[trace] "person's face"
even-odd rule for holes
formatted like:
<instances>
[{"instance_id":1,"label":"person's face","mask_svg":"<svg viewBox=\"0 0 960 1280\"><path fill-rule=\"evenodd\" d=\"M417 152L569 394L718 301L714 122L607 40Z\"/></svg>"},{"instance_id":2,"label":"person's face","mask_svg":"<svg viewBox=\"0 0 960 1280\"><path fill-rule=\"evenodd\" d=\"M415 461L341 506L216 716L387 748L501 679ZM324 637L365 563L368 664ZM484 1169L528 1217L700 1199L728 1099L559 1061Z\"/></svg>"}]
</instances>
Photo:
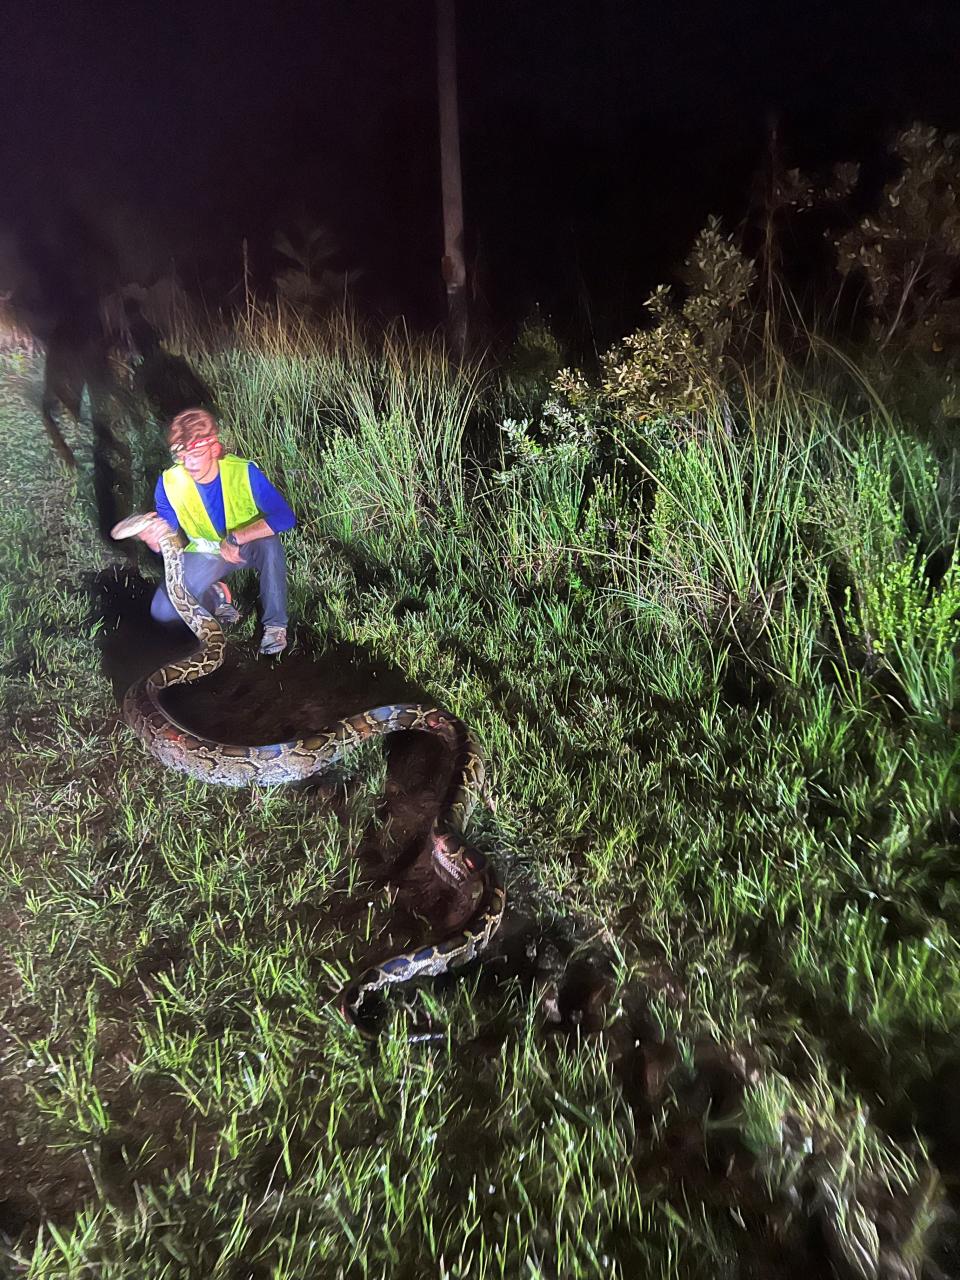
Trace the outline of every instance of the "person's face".
<instances>
[{"instance_id":1,"label":"person's face","mask_svg":"<svg viewBox=\"0 0 960 1280\"><path fill-rule=\"evenodd\" d=\"M192 445L187 449L174 453L177 460L181 462L188 473L194 481L204 483L209 481L217 474L219 446L216 441L209 441L204 443Z\"/></svg>"}]
</instances>

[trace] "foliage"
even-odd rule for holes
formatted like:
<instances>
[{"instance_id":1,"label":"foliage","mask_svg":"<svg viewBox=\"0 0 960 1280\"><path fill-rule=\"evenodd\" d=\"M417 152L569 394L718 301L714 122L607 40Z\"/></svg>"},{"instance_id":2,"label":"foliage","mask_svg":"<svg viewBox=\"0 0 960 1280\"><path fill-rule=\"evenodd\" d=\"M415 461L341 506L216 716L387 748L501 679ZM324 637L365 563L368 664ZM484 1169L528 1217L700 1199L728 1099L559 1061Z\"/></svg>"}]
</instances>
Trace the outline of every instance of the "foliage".
<instances>
[{"instance_id":1,"label":"foliage","mask_svg":"<svg viewBox=\"0 0 960 1280\"><path fill-rule=\"evenodd\" d=\"M735 319L741 316L754 275L752 265L734 246L731 238L722 238L717 224L712 220L696 241L687 265L692 285L691 293L678 312L671 304L669 288L661 285L647 302L655 323L652 329L636 331L603 358L602 390L605 398L617 404L623 416L641 424L672 415L689 415L705 408L722 373Z\"/></svg>"},{"instance_id":2,"label":"foliage","mask_svg":"<svg viewBox=\"0 0 960 1280\"><path fill-rule=\"evenodd\" d=\"M736 247L732 236L723 236L718 220L711 218L698 236L682 271L688 295L678 306L668 285L659 286L646 302L653 324L626 337L603 356L599 389L593 390L577 370L562 369L554 382L554 392L583 420L615 419L621 429L627 424L641 434L673 429L670 424L688 420L715 404L742 348L744 334L740 331L734 343L734 324L745 324L750 291L755 278L754 265Z\"/></svg>"},{"instance_id":3,"label":"foliage","mask_svg":"<svg viewBox=\"0 0 960 1280\"><path fill-rule=\"evenodd\" d=\"M864 217L837 240L837 260L840 273L862 272L872 312L873 335L882 350L896 337L899 345L938 350L949 340L960 341L960 298L956 297L960 255L960 136L940 134L935 127L915 124L898 135L890 151L900 167L897 176L884 187L877 209Z\"/></svg>"},{"instance_id":4,"label":"foliage","mask_svg":"<svg viewBox=\"0 0 960 1280\"><path fill-rule=\"evenodd\" d=\"M779 354L772 347L769 308L780 308L776 273L782 260L778 242L790 216L815 210L826 211L840 277L856 276L863 281L871 322L871 348L863 355L876 389L897 394L907 411L931 421L957 417L956 360L960 353L960 138L917 123L897 136L890 151L898 173L883 189L876 209L851 223L851 209L863 201L863 176L856 162L838 163L825 180L798 170L773 168L764 195L765 241L759 253L768 292L762 300L757 293L757 268L732 235L724 236L718 220L712 217L698 236L680 272L687 293L681 303L668 285L659 285L647 302L652 324L627 336L603 356L599 385L593 388L579 370L561 369L553 383L553 393L579 415L622 435L627 427L637 436L690 437L702 415L738 397L737 382L746 366L758 386L761 362L772 359L774 383L779 374ZM807 350L810 337L789 304L780 318L791 332L788 345ZM762 341L755 320L761 308L768 308ZM899 359L881 360L885 348Z\"/></svg>"},{"instance_id":5,"label":"foliage","mask_svg":"<svg viewBox=\"0 0 960 1280\"><path fill-rule=\"evenodd\" d=\"M803 431L764 433L750 430L733 435L713 418L701 436L657 457L651 470L657 486L650 520L649 555L662 568L664 592L683 599L709 632L723 620L733 621L738 632L752 643L774 615L774 604L790 581L793 568L802 558L802 531L809 504L808 471L815 438Z\"/></svg>"},{"instance_id":6,"label":"foliage","mask_svg":"<svg viewBox=\"0 0 960 1280\"><path fill-rule=\"evenodd\" d=\"M697 345L709 367L719 375L722 371L724 358L730 350L735 322L743 322L746 314L745 307L756 277L754 265L736 245L732 236L723 236L718 219L711 217L696 239L684 266L683 278L689 292L682 308L683 319L696 338ZM744 334L737 334L737 339L742 343Z\"/></svg>"},{"instance_id":7,"label":"foliage","mask_svg":"<svg viewBox=\"0 0 960 1280\"><path fill-rule=\"evenodd\" d=\"M534 431L532 419L504 419L501 424L502 444L500 467L491 473L492 490L491 503L502 539L502 555L519 581L538 582L565 575L579 581L571 564L570 545L583 537L584 520L591 510L592 471L597 455L597 436L590 419L579 414L555 397L544 405Z\"/></svg>"},{"instance_id":8,"label":"foliage","mask_svg":"<svg viewBox=\"0 0 960 1280\"><path fill-rule=\"evenodd\" d=\"M527 411L537 407L550 392L551 385L563 365L563 353L559 342L539 308L534 308L521 325L507 354L500 376L508 411L513 412L518 406Z\"/></svg>"},{"instance_id":9,"label":"foliage","mask_svg":"<svg viewBox=\"0 0 960 1280\"><path fill-rule=\"evenodd\" d=\"M844 615L851 634L861 640L870 663L889 669L902 684L904 709L919 714L947 715L959 702L957 656L960 651L960 560L957 556L956 531L940 524L935 542L947 541L947 568L938 582L931 581L926 568L932 545L929 537L923 542L909 531L914 524L931 522L922 518L937 507L938 465L928 451L921 448L897 448L896 442L875 437L859 442L849 453L825 494L830 541L844 561L850 578ZM899 495L906 486L914 511L909 511L906 497Z\"/></svg>"},{"instance_id":10,"label":"foliage","mask_svg":"<svg viewBox=\"0 0 960 1280\"><path fill-rule=\"evenodd\" d=\"M861 177L861 165L852 161L842 161L832 166L829 178L824 182L796 168L776 173L774 179L774 199L777 207L808 210L823 204L841 204L849 199L856 189Z\"/></svg>"},{"instance_id":11,"label":"foliage","mask_svg":"<svg viewBox=\"0 0 960 1280\"><path fill-rule=\"evenodd\" d=\"M329 227L314 223L302 213L285 229L277 230L272 247L287 264L275 273L274 280L279 297L295 309L317 311L344 304L350 285L358 278L359 272L355 270L340 270L334 264L340 250Z\"/></svg>"}]
</instances>

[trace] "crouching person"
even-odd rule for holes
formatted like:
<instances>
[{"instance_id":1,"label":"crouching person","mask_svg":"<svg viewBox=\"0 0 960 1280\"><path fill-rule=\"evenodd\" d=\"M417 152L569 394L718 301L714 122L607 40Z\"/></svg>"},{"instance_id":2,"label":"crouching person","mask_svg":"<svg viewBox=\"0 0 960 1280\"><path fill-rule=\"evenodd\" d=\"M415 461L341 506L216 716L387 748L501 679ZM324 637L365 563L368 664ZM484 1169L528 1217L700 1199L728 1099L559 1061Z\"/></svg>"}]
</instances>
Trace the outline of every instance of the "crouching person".
<instances>
[{"instance_id":1,"label":"crouching person","mask_svg":"<svg viewBox=\"0 0 960 1280\"><path fill-rule=\"evenodd\" d=\"M225 579L237 570L249 568L258 574L263 626L260 654L279 655L287 645L287 588L285 555L279 535L295 527L296 518L290 506L255 463L226 452L220 441L218 424L210 413L192 408L177 415L170 424L168 438L174 464L159 477L155 491L156 520L138 535L156 552L164 524L184 542L184 579L187 590L222 623L236 622L239 618ZM156 590L150 607L153 618L165 624L180 621L163 584Z\"/></svg>"}]
</instances>

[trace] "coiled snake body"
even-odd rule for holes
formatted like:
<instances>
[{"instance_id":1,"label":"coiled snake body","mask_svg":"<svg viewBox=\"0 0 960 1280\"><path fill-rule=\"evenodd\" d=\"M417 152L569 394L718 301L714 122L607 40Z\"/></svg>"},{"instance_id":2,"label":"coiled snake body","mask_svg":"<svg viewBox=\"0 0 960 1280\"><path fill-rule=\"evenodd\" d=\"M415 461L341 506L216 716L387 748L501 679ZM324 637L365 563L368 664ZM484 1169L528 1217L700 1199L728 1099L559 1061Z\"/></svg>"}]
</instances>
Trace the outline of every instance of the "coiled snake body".
<instances>
[{"instance_id":1,"label":"coiled snake body","mask_svg":"<svg viewBox=\"0 0 960 1280\"><path fill-rule=\"evenodd\" d=\"M339 1005L347 1021L368 1039L370 1034L356 1019L367 993L422 976L435 976L474 958L486 948L502 921L506 892L486 856L465 843L462 834L483 788L484 760L466 725L441 709L418 704L397 704L378 707L340 720L325 730L287 742L250 746L230 744L202 737L180 724L160 702L161 691L174 685L194 682L218 669L224 660L225 639L222 627L186 590L183 577L183 553L172 534L160 538L167 590L175 609L201 643L187 658L164 665L133 684L123 697L122 716L152 756L168 767L213 784L226 786L271 785L306 779L330 769L354 747L371 738L406 730L419 730L442 738L456 755L452 776L430 835L433 864L444 880L461 886L474 879L481 891L473 916L459 930L431 944L393 956L373 965L342 988ZM153 515L134 515L120 522L110 531L115 539L134 537L153 519Z\"/></svg>"}]
</instances>

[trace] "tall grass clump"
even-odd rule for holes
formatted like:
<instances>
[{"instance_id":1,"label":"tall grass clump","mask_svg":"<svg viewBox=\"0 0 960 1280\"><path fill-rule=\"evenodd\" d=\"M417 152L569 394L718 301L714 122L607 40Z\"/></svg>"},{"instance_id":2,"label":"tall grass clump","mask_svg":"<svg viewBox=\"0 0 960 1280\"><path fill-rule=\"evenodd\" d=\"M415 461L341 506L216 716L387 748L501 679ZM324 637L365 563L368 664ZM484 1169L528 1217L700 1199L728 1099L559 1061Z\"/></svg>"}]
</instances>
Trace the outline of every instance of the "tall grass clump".
<instances>
[{"instance_id":1,"label":"tall grass clump","mask_svg":"<svg viewBox=\"0 0 960 1280\"><path fill-rule=\"evenodd\" d=\"M943 716L957 703L957 649L960 644L960 563L957 556L957 520L941 501L941 466L931 451L899 429L880 431L872 424L836 440L823 490L824 523L831 550L846 572L844 619L851 635L861 645L870 668L887 670L901 684L904 710Z\"/></svg>"},{"instance_id":2,"label":"tall grass clump","mask_svg":"<svg viewBox=\"0 0 960 1280\"><path fill-rule=\"evenodd\" d=\"M413 337L400 324L376 336L360 329L348 314L337 316L321 328L308 328L283 310L250 311L233 342L225 346L208 342L202 347L201 366L225 406L238 440L286 483L294 500L310 507L329 533L350 546L396 552L429 527L457 526L464 521L469 494L463 450L466 428L476 413L482 378L479 364L451 364L439 339Z\"/></svg>"},{"instance_id":3,"label":"tall grass clump","mask_svg":"<svg viewBox=\"0 0 960 1280\"><path fill-rule=\"evenodd\" d=\"M654 484L647 550L650 566L662 575L662 590L676 599L706 627L723 622L745 635L763 632L778 599L793 588L792 571L800 561L810 493L810 472L823 423L802 412L785 413L776 405L770 420L751 420L735 431L720 413L703 414L696 433L672 449L658 449L642 467Z\"/></svg>"}]
</instances>

